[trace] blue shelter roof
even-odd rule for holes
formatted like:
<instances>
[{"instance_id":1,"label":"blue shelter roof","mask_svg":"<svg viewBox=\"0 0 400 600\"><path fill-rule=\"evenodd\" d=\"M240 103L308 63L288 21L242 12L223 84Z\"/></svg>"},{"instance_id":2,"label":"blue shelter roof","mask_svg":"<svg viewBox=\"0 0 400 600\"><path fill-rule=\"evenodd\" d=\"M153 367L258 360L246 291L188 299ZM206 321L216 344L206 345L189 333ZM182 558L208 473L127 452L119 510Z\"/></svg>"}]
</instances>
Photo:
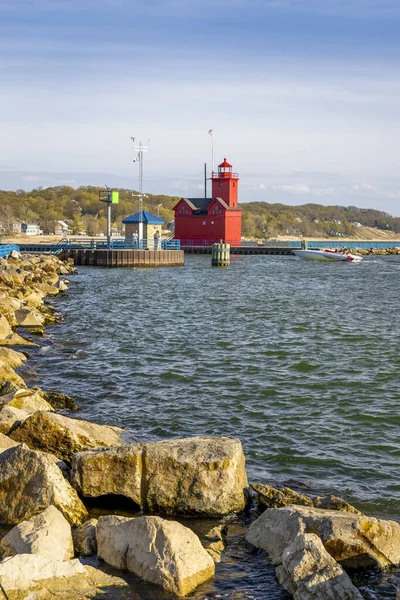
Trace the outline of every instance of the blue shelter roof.
<instances>
[{"instance_id":1,"label":"blue shelter roof","mask_svg":"<svg viewBox=\"0 0 400 600\"><path fill-rule=\"evenodd\" d=\"M123 219L122 223L126 224L129 223L138 223L140 222L152 225L160 225L164 224L164 220L152 214L145 210L143 210L142 213L139 212L136 213L124 219ZM142 217L140 219L141 213Z\"/></svg>"}]
</instances>

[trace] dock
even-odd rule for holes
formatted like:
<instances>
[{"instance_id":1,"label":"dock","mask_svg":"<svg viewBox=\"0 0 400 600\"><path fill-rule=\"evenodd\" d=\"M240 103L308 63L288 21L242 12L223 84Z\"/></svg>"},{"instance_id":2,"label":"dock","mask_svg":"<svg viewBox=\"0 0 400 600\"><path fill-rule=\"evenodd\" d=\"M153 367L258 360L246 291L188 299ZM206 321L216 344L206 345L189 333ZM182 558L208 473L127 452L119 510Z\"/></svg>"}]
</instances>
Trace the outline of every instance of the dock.
<instances>
[{"instance_id":1,"label":"dock","mask_svg":"<svg viewBox=\"0 0 400 600\"><path fill-rule=\"evenodd\" d=\"M107 249L74 248L70 249L63 249L58 256L63 259L73 259L75 266L90 266L110 268L128 267L143 268L169 267L180 266L184 266L184 254L183 250L148 250L126 249Z\"/></svg>"},{"instance_id":2,"label":"dock","mask_svg":"<svg viewBox=\"0 0 400 600\"><path fill-rule=\"evenodd\" d=\"M241 246L230 246L230 255L277 255L294 256L291 248L287 247L263 246L250 246L245 245ZM183 251L188 254L212 254L212 246L181 246Z\"/></svg>"}]
</instances>

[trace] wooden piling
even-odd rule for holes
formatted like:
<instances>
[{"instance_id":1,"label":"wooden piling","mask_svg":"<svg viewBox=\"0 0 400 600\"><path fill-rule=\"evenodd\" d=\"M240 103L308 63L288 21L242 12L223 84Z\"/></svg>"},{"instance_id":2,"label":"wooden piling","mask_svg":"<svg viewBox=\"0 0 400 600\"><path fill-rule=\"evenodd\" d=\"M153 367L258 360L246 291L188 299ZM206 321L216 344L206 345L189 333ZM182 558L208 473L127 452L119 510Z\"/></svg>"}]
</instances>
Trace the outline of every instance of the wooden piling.
<instances>
[{"instance_id":1,"label":"wooden piling","mask_svg":"<svg viewBox=\"0 0 400 600\"><path fill-rule=\"evenodd\" d=\"M213 244L212 249L212 266L230 266L230 245L221 242L217 244Z\"/></svg>"}]
</instances>

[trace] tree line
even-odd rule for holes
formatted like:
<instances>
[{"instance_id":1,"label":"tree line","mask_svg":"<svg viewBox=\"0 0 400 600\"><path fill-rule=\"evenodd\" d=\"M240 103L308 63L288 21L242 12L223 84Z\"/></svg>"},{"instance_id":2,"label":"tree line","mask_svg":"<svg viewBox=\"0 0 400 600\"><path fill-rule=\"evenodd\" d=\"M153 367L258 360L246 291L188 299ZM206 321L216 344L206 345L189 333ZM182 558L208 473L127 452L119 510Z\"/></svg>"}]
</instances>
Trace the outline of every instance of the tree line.
<instances>
[{"instance_id":1,"label":"tree line","mask_svg":"<svg viewBox=\"0 0 400 600\"><path fill-rule=\"evenodd\" d=\"M281 235L304 236L327 236L348 237L355 236L359 225L400 233L400 219L378 210L358 208L354 206L326 206L310 203L299 206L290 206L278 203L257 202L241 203L242 212L242 233L245 237L266 239ZM56 221L66 221L74 234L85 232L89 237L106 231L106 205L99 201L99 191L104 188L89 186L83 186L76 189L68 186L37 188L29 192L23 190L9 191L0 191L0 230L5 234L13 232L14 225L21 222L39 225L45 234L54 233ZM167 224L173 221L174 214L172 208L180 198L171 196L148 194L143 200L143 208L163 219ZM120 189L120 203L112 206L112 218L116 232L120 231L122 219L139 210L137 192L126 189Z\"/></svg>"}]
</instances>

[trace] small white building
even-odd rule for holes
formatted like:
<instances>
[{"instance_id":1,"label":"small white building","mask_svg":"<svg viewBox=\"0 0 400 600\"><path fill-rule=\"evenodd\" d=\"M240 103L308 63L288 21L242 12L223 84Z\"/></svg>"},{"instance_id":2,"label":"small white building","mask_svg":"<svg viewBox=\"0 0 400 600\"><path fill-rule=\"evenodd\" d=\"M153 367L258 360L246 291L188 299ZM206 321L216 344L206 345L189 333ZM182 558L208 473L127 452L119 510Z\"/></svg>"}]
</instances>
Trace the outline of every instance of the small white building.
<instances>
[{"instance_id":1,"label":"small white building","mask_svg":"<svg viewBox=\"0 0 400 600\"><path fill-rule=\"evenodd\" d=\"M43 231L41 230L39 225L35 224L21 223L21 232L27 234L25 235L30 235L34 236L43 234Z\"/></svg>"},{"instance_id":2,"label":"small white building","mask_svg":"<svg viewBox=\"0 0 400 600\"><path fill-rule=\"evenodd\" d=\"M73 233L73 232L69 227L67 223L63 221L57 221L57 223L55 227L55 235L69 235Z\"/></svg>"}]
</instances>

